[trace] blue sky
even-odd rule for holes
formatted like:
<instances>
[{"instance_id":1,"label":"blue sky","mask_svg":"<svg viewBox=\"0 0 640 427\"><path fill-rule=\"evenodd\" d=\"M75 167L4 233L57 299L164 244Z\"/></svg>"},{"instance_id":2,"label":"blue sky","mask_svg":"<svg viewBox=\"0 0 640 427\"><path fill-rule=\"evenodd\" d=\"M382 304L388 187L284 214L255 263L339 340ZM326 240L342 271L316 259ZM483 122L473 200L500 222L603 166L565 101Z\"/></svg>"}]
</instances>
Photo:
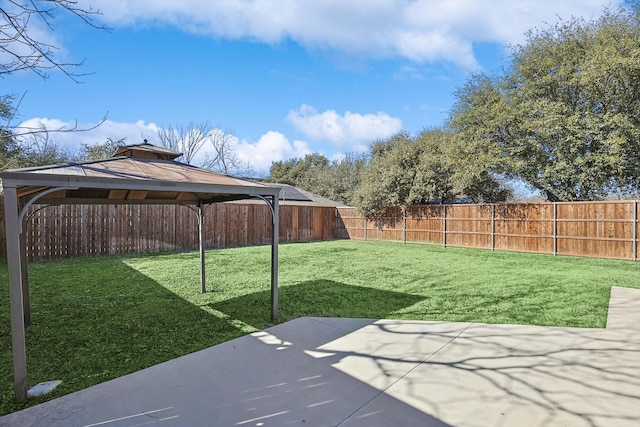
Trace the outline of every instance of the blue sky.
<instances>
[{"instance_id":1,"label":"blue sky","mask_svg":"<svg viewBox=\"0 0 640 427\"><path fill-rule=\"evenodd\" d=\"M75 72L89 73L80 85L56 71L46 80L26 71L2 79L3 93L26 94L19 108L19 120L30 126L39 123L50 128L71 127L77 121L80 127L90 127L107 114L109 119L93 132L52 134L51 138L68 147L126 137L127 143L139 143L144 136L152 142L158 128L207 122L234 135L235 152L259 174L266 174L271 163L317 151L330 158L366 150L370 143L404 129L412 133L443 124L454 101L453 93L475 71L493 72L508 64L508 53L504 45L524 42L524 31L576 15L589 19L599 16L605 6L616 8L621 0L312 0L212 1L202 0L80 0L103 13L97 19L113 31L99 31L69 17L59 16L53 34L37 27L59 50L56 55L64 62L86 61Z\"/></svg>"}]
</instances>

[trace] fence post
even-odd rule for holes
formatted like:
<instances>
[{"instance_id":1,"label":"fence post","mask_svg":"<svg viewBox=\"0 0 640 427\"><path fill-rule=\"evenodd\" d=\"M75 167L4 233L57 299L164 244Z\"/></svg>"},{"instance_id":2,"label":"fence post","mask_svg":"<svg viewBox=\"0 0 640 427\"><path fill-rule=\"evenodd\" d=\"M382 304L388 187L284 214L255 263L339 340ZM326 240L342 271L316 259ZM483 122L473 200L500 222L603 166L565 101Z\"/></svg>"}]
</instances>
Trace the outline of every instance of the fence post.
<instances>
[{"instance_id":1,"label":"fence post","mask_svg":"<svg viewBox=\"0 0 640 427\"><path fill-rule=\"evenodd\" d=\"M495 249L495 204L492 204L491 215L491 250L494 251Z\"/></svg>"},{"instance_id":2,"label":"fence post","mask_svg":"<svg viewBox=\"0 0 640 427\"><path fill-rule=\"evenodd\" d=\"M553 201L553 255L556 256L557 254L557 203Z\"/></svg>"},{"instance_id":3,"label":"fence post","mask_svg":"<svg viewBox=\"0 0 640 427\"><path fill-rule=\"evenodd\" d=\"M637 243L638 237L637 233L638 223L638 201L634 199L633 204L633 250L632 259L637 262Z\"/></svg>"},{"instance_id":4,"label":"fence post","mask_svg":"<svg viewBox=\"0 0 640 427\"><path fill-rule=\"evenodd\" d=\"M446 205L442 205L443 209L443 247L447 248L446 247Z\"/></svg>"},{"instance_id":5,"label":"fence post","mask_svg":"<svg viewBox=\"0 0 640 427\"><path fill-rule=\"evenodd\" d=\"M402 236L403 244L406 244L406 208L403 207L402 209L403 219L403 223Z\"/></svg>"},{"instance_id":6,"label":"fence post","mask_svg":"<svg viewBox=\"0 0 640 427\"><path fill-rule=\"evenodd\" d=\"M366 242L367 238L367 219L368 218L364 217L364 239Z\"/></svg>"}]
</instances>

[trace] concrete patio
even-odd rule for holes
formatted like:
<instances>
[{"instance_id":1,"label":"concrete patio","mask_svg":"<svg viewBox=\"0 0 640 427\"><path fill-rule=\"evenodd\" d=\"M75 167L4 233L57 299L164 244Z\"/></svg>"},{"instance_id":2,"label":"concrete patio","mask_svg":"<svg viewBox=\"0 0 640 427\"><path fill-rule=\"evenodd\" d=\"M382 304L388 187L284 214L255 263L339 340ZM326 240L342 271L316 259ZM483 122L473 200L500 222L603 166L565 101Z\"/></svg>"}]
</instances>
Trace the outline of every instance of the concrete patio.
<instances>
[{"instance_id":1,"label":"concrete patio","mask_svg":"<svg viewBox=\"0 0 640 427\"><path fill-rule=\"evenodd\" d=\"M86 389L1 418L0 426L211 426L612 426L640 426L640 289L612 288L607 329L594 329L465 323L325 318L301 318Z\"/></svg>"}]
</instances>

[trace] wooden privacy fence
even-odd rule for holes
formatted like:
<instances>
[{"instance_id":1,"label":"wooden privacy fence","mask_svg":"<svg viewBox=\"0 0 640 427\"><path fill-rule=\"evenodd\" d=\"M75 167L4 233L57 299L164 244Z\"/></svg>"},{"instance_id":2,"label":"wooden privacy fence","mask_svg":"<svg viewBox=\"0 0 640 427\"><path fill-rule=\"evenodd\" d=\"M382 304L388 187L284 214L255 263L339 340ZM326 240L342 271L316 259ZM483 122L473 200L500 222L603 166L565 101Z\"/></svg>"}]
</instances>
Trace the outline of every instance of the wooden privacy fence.
<instances>
[{"instance_id":1,"label":"wooden privacy fence","mask_svg":"<svg viewBox=\"0 0 640 427\"><path fill-rule=\"evenodd\" d=\"M177 205L71 205L49 206L35 205L30 208L30 215L26 229L27 255L29 259L34 260L87 256L197 249L199 244L197 216L189 207ZM223 203L208 206L205 211L206 219L206 248L219 248L267 244L271 243L271 212L266 204L239 203L235 204ZM335 207L280 205L280 242L294 242L336 239ZM6 259L6 247L3 208L0 208L0 257Z\"/></svg>"},{"instance_id":2,"label":"wooden privacy fence","mask_svg":"<svg viewBox=\"0 0 640 427\"><path fill-rule=\"evenodd\" d=\"M598 202L537 203L533 204L444 205L411 206L404 213L399 207L391 208L377 221L367 220L353 208L338 208L337 237L366 240L388 240L412 242L427 242L449 246L581 256L638 260L638 201L605 201Z\"/></svg>"},{"instance_id":3,"label":"wooden privacy fence","mask_svg":"<svg viewBox=\"0 0 640 427\"><path fill-rule=\"evenodd\" d=\"M391 208L377 221L367 220L354 208L344 208L280 205L280 241L284 243L335 239L386 240L435 243L449 246L638 260L638 201L607 201L598 202L474 205L441 205L411 206L404 214L400 208ZM36 205L31 207L26 233L28 258L32 260L178 250L191 250L198 248L198 227L196 215L189 207L177 205L71 205L49 206ZM206 248L217 248L269 244L271 240L271 213L266 204L241 203L209 205L206 209ZM6 250L3 206L0 202L0 257L4 259Z\"/></svg>"}]
</instances>

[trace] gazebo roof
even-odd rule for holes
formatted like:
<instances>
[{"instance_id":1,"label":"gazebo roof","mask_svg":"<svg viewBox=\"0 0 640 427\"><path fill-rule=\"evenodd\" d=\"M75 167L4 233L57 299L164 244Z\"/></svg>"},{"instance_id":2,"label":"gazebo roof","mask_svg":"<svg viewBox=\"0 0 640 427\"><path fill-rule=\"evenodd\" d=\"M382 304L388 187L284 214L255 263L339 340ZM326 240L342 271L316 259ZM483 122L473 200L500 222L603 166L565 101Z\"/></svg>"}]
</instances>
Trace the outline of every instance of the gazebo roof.
<instances>
[{"instance_id":1,"label":"gazebo roof","mask_svg":"<svg viewBox=\"0 0 640 427\"><path fill-rule=\"evenodd\" d=\"M25 201L49 189L58 189L40 197L41 202L52 203L122 203L129 201L140 203L151 203L200 202L209 203L253 198L257 196L278 196L279 188L239 179L175 161L168 158L181 154L145 143L131 146L121 147L112 158L96 161L55 165L5 171L0 174L4 186L16 186L18 197Z\"/></svg>"}]
</instances>

